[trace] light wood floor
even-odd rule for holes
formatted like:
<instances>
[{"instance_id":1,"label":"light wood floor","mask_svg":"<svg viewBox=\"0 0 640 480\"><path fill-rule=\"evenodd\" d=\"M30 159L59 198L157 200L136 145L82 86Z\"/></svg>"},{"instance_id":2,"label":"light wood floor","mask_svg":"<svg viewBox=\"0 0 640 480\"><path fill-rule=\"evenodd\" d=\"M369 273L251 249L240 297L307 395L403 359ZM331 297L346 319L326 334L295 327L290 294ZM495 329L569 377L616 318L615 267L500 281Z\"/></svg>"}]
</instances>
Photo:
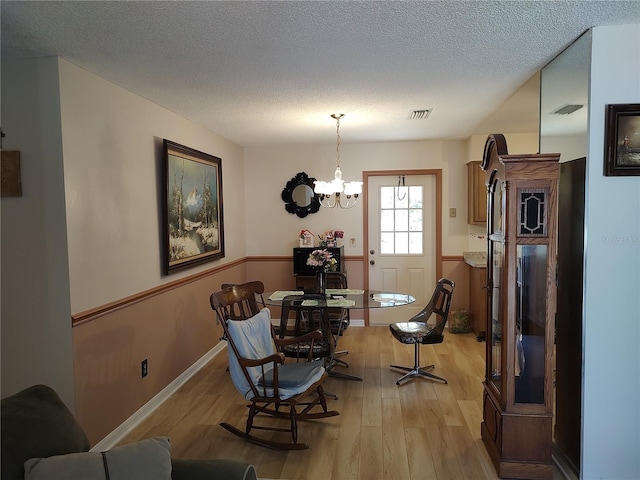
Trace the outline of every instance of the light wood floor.
<instances>
[{"instance_id":1,"label":"light wood floor","mask_svg":"<svg viewBox=\"0 0 640 480\"><path fill-rule=\"evenodd\" d=\"M402 374L389 369L390 363L413 366L413 347L399 343L391 335L387 327L350 327L340 339L339 349L351 352L345 358L350 364L346 372L364 377L363 383L331 377L325 384L325 390L339 395L337 400L328 399L330 408L341 412L340 416L299 424L299 440L312 446L306 451L280 452L253 445L241 440L218 425L223 420L244 429L246 414L245 402L233 387L227 371L226 352L221 353L125 438L122 444L158 435L166 435L171 439L173 457L206 459L221 458L239 459L255 464L259 477L296 480L357 479L375 480L390 479L497 479L496 473L480 437L482 385L485 342L477 342L473 334L446 334L444 344L421 347L422 364L436 364L435 373L448 379L448 385L417 379L399 387L394 382Z\"/></svg>"}]
</instances>

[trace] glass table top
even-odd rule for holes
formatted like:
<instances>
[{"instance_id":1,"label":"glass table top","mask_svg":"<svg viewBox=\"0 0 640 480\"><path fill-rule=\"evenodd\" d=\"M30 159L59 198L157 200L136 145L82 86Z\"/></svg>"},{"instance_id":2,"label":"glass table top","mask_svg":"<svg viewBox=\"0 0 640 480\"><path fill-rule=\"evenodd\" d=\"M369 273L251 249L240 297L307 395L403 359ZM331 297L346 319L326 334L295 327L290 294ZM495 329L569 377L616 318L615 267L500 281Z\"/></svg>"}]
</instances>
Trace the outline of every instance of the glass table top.
<instances>
[{"instance_id":1,"label":"glass table top","mask_svg":"<svg viewBox=\"0 0 640 480\"><path fill-rule=\"evenodd\" d=\"M416 301L413 296L406 294L373 290L343 289L326 289L326 306L353 309L363 309L389 307L407 305ZM264 296L265 304L271 306L280 306L284 297L290 295L299 295L302 302L318 302L313 304L321 306L322 299L318 299L317 294L310 294L307 299L304 291L298 290L285 291L284 289L279 291L265 292Z\"/></svg>"}]
</instances>

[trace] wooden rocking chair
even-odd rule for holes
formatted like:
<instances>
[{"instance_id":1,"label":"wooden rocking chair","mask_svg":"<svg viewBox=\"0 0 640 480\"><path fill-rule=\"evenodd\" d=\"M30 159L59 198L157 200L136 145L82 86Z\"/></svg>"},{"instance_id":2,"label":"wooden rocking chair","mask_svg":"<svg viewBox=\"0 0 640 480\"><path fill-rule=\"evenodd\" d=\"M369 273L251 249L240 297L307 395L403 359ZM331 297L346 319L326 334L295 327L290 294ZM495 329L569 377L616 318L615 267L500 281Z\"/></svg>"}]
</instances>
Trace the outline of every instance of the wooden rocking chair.
<instances>
[{"instance_id":1,"label":"wooden rocking chair","mask_svg":"<svg viewBox=\"0 0 640 480\"><path fill-rule=\"evenodd\" d=\"M245 432L225 422L220 424L223 428L248 441L269 448L285 450L301 450L310 448L307 444L298 442L297 424L299 420L308 420L336 416L340 412L328 410L322 383L328 377L322 361L298 361L285 364L285 356L280 350L282 346L303 341L317 341L323 337L320 331L311 332L301 337L281 339L276 338L268 308L259 309L255 296L262 293L264 289L262 282L250 282L245 284L230 286L210 295L210 303L224 329L224 339L228 341L229 369L234 386L250 402L247 406L249 411ZM291 442L279 442L251 435L252 429L291 433ZM289 428L276 427L271 424L255 425L255 419L260 414L289 420Z\"/></svg>"}]
</instances>

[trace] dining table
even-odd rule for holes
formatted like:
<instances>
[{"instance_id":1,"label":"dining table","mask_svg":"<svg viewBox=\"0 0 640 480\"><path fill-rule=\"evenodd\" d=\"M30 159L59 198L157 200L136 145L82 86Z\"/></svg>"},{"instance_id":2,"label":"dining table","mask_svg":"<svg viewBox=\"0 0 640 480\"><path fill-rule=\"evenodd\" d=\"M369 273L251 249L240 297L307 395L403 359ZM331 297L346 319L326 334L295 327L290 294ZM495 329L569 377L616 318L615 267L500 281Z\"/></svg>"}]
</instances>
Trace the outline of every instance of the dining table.
<instances>
[{"instance_id":1,"label":"dining table","mask_svg":"<svg viewBox=\"0 0 640 480\"><path fill-rule=\"evenodd\" d=\"M318 296L318 294L302 290L281 290L264 292L262 300L266 306L280 307L284 298L291 296L300 296L300 306L324 308L339 308L352 310L361 309L386 308L407 305L415 302L415 298L408 294L387 291L356 289L326 289L325 295ZM336 352L335 348L337 341L332 332L327 320L320 328L331 347L331 353L327 361L327 370L330 376L354 380L362 381L362 378L333 370L339 364L347 365L346 363L337 359L336 355L342 352ZM285 326L281 325L281 329Z\"/></svg>"}]
</instances>

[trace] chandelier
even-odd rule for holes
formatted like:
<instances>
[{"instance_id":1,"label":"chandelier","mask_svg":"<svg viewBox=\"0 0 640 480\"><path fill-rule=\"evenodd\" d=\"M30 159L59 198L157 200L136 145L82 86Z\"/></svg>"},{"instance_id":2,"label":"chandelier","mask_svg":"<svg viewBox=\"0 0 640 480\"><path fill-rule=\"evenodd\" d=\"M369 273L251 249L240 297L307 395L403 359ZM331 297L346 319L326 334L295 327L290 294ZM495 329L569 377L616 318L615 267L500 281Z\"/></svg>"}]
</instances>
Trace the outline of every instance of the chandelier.
<instances>
[{"instance_id":1,"label":"chandelier","mask_svg":"<svg viewBox=\"0 0 640 480\"><path fill-rule=\"evenodd\" d=\"M362 191L362 181L343 182L340 166L340 145L341 141L340 134L340 120L345 114L333 114L330 116L336 120L336 134L337 138L336 147L336 168L333 181L315 181L314 193L319 199L321 207L332 208L339 207L344 209L351 208L356 204L358 196Z\"/></svg>"}]
</instances>

